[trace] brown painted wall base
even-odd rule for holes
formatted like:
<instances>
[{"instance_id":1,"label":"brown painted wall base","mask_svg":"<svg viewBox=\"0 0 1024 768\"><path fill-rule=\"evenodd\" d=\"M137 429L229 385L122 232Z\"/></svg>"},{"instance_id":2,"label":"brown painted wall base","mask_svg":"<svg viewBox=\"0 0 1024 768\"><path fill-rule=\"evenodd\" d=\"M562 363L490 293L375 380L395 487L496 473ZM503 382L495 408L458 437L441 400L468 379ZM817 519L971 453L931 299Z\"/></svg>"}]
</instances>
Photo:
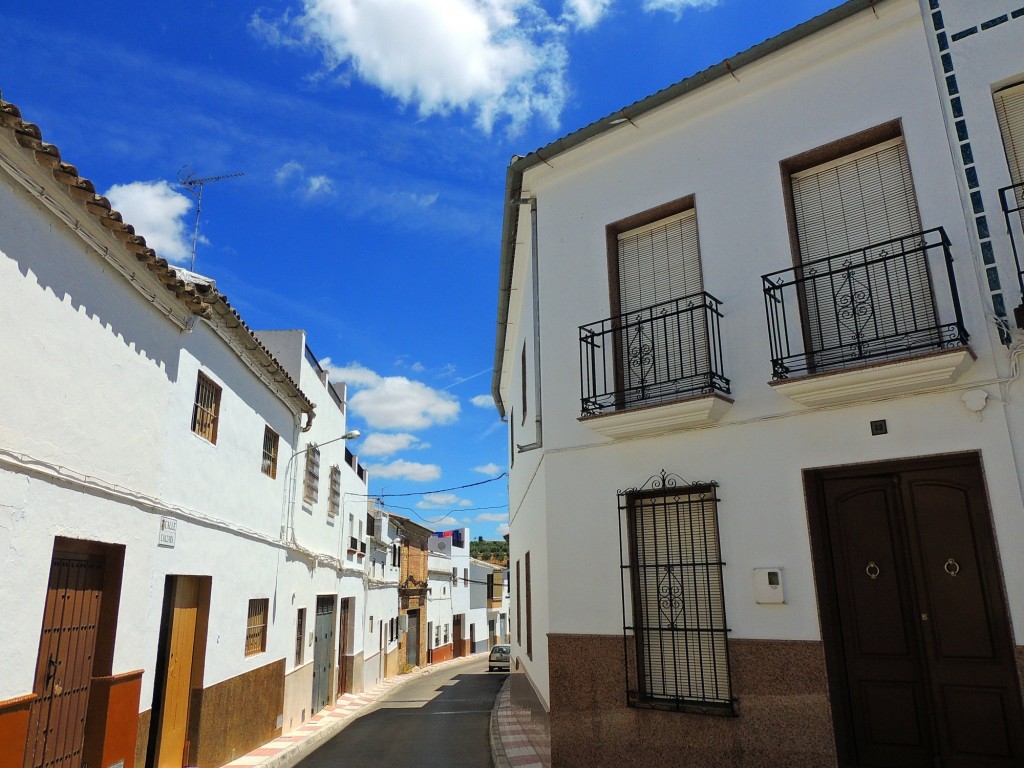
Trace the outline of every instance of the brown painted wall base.
<instances>
[{"instance_id":1,"label":"brown painted wall base","mask_svg":"<svg viewBox=\"0 0 1024 768\"><path fill-rule=\"evenodd\" d=\"M434 648L431 653L431 663L437 663L443 661L449 660L453 658L453 648L451 644L440 646Z\"/></svg>"},{"instance_id":2,"label":"brown painted wall base","mask_svg":"<svg viewBox=\"0 0 1024 768\"><path fill-rule=\"evenodd\" d=\"M149 734L152 710L147 710L140 713L138 717L138 729L136 742L135 763L139 768L146 766L146 759L148 747Z\"/></svg>"},{"instance_id":3,"label":"brown painted wall base","mask_svg":"<svg viewBox=\"0 0 1024 768\"><path fill-rule=\"evenodd\" d=\"M121 762L124 768L134 768L136 756L136 735L138 731L138 715L143 669L107 677L92 678L90 686L85 740L82 757L83 766L109 766Z\"/></svg>"},{"instance_id":4,"label":"brown painted wall base","mask_svg":"<svg viewBox=\"0 0 1024 768\"><path fill-rule=\"evenodd\" d=\"M190 734L191 748L189 765L201 768L216 768L272 740L282 733L276 722L283 710L284 700L285 660L281 659L265 666L194 693L192 705L199 714L195 720L196 726Z\"/></svg>"},{"instance_id":5,"label":"brown painted wall base","mask_svg":"<svg viewBox=\"0 0 1024 768\"><path fill-rule=\"evenodd\" d=\"M737 700L738 717L731 718L633 708L627 708L622 636L549 635L551 708L550 715L552 764L556 768L563 766L652 766L760 768L765 765L792 768L826 768L837 765L823 649L820 642L749 640L729 640L729 652L734 695Z\"/></svg>"},{"instance_id":6,"label":"brown painted wall base","mask_svg":"<svg viewBox=\"0 0 1024 768\"><path fill-rule=\"evenodd\" d=\"M0 702L0 767L14 766L20 768L24 760L24 754L28 731L30 705L37 699L37 695L33 693Z\"/></svg>"}]
</instances>

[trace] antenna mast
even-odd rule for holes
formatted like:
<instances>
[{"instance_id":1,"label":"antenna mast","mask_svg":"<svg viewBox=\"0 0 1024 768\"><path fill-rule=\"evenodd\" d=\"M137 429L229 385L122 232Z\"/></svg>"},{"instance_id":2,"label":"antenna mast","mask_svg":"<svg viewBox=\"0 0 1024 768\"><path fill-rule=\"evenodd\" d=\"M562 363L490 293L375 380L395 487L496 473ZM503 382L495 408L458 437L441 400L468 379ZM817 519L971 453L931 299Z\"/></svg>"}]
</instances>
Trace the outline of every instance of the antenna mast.
<instances>
[{"instance_id":1,"label":"antenna mast","mask_svg":"<svg viewBox=\"0 0 1024 768\"><path fill-rule=\"evenodd\" d=\"M177 173L179 182L197 201L197 205L192 245L190 271L194 271L199 225L201 215L203 190L206 184L237 177L243 176L245 172L236 172L214 176L198 178L192 169L186 165ZM183 173L187 168L188 172L183 177Z\"/></svg>"}]
</instances>

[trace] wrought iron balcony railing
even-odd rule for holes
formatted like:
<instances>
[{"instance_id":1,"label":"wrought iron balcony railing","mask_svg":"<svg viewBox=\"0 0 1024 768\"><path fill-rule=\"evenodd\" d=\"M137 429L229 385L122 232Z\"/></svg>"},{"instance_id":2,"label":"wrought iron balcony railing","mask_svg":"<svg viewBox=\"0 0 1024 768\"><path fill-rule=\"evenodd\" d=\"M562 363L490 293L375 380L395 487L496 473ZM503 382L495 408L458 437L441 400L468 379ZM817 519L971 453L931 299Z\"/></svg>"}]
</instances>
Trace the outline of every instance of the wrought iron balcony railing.
<instances>
[{"instance_id":1,"label":"wrought iron balcony railing","mask_svg":"<svg viewBox=\"0 0 1024 768\"><path fill-rule=\"evenodd\" d=\"M1017 277L1022 297L1022 306L1024 306L1024 271L1021 264L1021 258L1024 254L1024 182L1005 187L999 190L1000 200L1006 226L1009 237L1017 271ZM1016 318L1018 326L1023 327L1024 316Z\"/></svg>"},{"instance_id":2,"label":"wrought iron balcony railing","mask_svg":"<svg viewBox=\"0 0 1024 768\"><path fill-rule=\"evenodd\" d=\"M584 417L616 410L664 403L688 397L716 392L729 393L729 381L723 374L720 329L721 303L710 294L697 293L580 327L581 400Z\"/></svg>"},{"instance_id":3,"label":"wrought iron balcony railing","mask_svg":"<svg viewBox=\"0 0 1024 768\"><path fill-rule=\"evenodd\" d=\"M869 363L902 358L931 351L965 346L970 338L964 326L953 269L949 238L942 228L935 228L773 272L762 277L774 379L781 380L792 376L841 370Z\"/></svg>"}]
</instances>

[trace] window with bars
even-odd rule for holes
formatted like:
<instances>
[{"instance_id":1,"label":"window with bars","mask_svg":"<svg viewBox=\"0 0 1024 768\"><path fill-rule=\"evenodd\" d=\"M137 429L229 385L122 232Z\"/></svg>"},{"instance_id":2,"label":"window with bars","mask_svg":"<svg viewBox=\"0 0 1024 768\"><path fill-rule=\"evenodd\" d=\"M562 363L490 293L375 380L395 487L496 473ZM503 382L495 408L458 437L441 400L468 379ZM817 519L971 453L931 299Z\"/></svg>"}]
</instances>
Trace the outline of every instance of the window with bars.
<instances>
[{"instance_id":1,"label":"window with bars","mask_svg":"<svg viewBox=\"0 0 1024 768\"><path fill-rule=\"evenodd\" d=\"M308 503L312 504L317 502L319 493L319 483L320 451L318 445L312 444L307 446L306 453L304 478L303 489L303 500Z\"/></svg>"},{"instance_id":2,"label":"window with bars","mask_svg":"<svg viewBox=\"0 0 1024 768\"><path fill-rule=\"evenodd\" d=\"M734 715L727 647L727 633L717 513L717 484L688 484L676 476L663 473L649 480L645 487L625 491L619 495L620 519L625 530L622 555L624 630L628 643L631 639L636 653L627 663L628 705L727 715Z\"/></svg>"},{"instance_id":3,"label":"window with bars","mask_svg":"<svg viewBox=\"0 0 1024 768\"><path fill-rule=\"evenodd\" d=\"M296 667L300 666L304 660L304 650L305 622L306 608L300 608L297 610L296 627L295 650L295 659L294 663Z\"/></svg>"},{"instance_id":4,"label":"window with bars","mask_svg":"<svg viewBox=\"0 0 1024 768\"><path fill-rule=\"evenodd\" d=\"M340 513L341 503L341 468L336 465L331 467L330 474L330 484L328 510L328 515L333 517Z\"/></svg>"},{"instance_id":5,"label":"window with bars","mask_svg":"<svg viewBox=\"0 0 1024 768\"><path fill-rule=\"evenodd\" d=\"M521 572L520 561L517 559L515 570L516 596L515 600L516 608L516 644L522 646L522 611L521 588Z\"/></svg>"},{"instance_id":6,"label":"window with bars","mask_svg":"<svg viewBox=\"0 0 1024 768\"><path fill-rule=\"evenodd\" d=\"M261 469L262 473L272 478L276 478L279 443L279 435L272 429L266 425L264 435Z\"/></svg>"},{"instance_id":7,"label":"window with bars","mask_svg":"<svg viewBox=\"0 0 1024 768\"><path fill-rule=\"evenodd\" d=\"M197 377L197 384L192 419L192 431L212 444L216 444L219 420L219 413L221 398L221 387L216 384L204 374L199 373Z\"/></svg>"},{"instance_id":8,"label":"window with bars","mask_svg":"<svg viewBox=\"0 0 1024 768\"><path fill-rule=\"evenodd\" d=\"M269 598L249 599L245 647L245 656L251 656L266 651Z\"/></svg>"}]
</instances>

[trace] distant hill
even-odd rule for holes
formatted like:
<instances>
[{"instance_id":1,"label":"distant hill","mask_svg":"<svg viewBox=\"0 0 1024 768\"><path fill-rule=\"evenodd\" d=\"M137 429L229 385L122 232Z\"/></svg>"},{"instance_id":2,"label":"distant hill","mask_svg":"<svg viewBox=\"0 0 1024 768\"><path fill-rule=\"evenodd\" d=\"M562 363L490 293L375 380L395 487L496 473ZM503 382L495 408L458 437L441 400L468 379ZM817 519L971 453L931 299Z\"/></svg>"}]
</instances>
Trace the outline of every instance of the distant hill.
<instances>
[{"instance_id":1,"label":"distant hill","mask_svg":"<svg viewBox=\"0 0 1024 768\"><path fill-rule=\"evenodd\" d=\"M505 540L495 541L483 541L478 539L470 541L470 554L473 558L484 561L490 562L497 565L508 566L508 544Z\"/></svg>"}]
</instances>

